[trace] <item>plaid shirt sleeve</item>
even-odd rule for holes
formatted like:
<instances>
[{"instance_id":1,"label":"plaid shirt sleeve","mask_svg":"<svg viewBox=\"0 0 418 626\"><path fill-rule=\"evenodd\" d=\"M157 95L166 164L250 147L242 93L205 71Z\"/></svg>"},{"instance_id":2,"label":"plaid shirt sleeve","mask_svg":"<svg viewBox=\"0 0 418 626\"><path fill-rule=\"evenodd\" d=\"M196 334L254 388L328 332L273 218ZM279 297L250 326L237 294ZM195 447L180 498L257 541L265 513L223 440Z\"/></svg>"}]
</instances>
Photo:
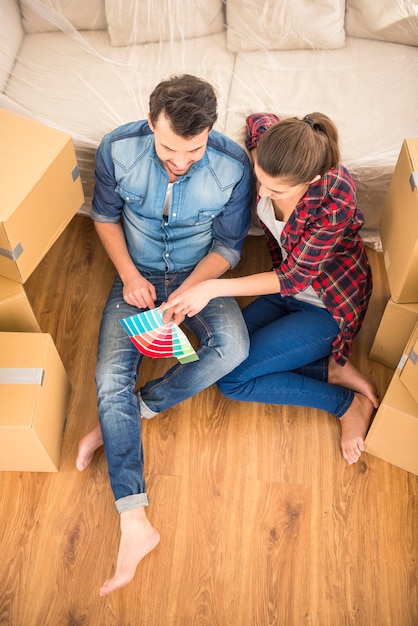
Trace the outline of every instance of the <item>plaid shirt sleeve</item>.
<instances>
[{"instance_id":1,"label":"plaid shirt sleeve","mask_svg":"<svg viewBox=\"0 0 418 626\"><path fill-rule=\"evenodd\" d=\"M348 226L354 231L358 230L363 223L357 210L352 189L336 176L330 182L331 176L326 174L319 182L318 187L328 188L326 194L322 189L316 197L315 182L310 188L305 197L295 210L293 214L287 223L282 241L287 252L287 258L281 264L277 271L280 277L281 292L285 295L293 295L304 289L315 281L320 274L323 268L332 264L335 254L342 250L342 245L346 246L345 240ZM317 204L317 196L321 196L321 203Z\"/></svg>"},{"instance_id":2,"label":"plaid shirt sleeve","mask_svg":"<svg viewBox=\"0 0 418 626\"><path fill-rule=\"evenodd\" d=\"M245 144L247 149L250 150L257 148L259 141L268 128L280 121L276 115L272 113L263 113L256 113L251 115L246 118L246 135Z\"/></svg>"}]
</instances>

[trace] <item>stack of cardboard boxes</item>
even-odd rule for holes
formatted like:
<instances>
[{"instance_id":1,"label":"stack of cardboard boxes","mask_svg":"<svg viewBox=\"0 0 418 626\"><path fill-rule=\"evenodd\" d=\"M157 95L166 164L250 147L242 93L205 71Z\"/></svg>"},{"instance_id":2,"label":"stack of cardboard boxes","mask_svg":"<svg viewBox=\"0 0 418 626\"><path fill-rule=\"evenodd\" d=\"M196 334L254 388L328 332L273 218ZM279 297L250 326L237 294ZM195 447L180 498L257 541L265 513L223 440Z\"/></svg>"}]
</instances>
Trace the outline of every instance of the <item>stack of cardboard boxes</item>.
<instances>
[{"instance_id":1,"label":"stack of cardboard boxes","mask_svg":"<svg viewBox=\"0 0 418 626\"><path fill-rule=\"evenodd\" d=\"M391 296L387 304L370 352L370 358L396 370L374 419L366 439L366 451L408 471L418 474L418 139L409 139L404 141L388 192L379 227L381 236L384 258Z\"/></svg>"},{"instance_id":2,"label":"stack of cardboard boxes","mask_svg":"<svg viewBox=\"0 0 418 626\"><path fill-rule=\"evenodd\" d=\"M24 284L83 203L83 191L71 136L63 132L4 110L0 109L0 169L2 183L0 187L0 470L35 471L58 471L60 454L69 394L69 381L51 336L42 332L26 294Z\"/></svg>"}]
</instances>

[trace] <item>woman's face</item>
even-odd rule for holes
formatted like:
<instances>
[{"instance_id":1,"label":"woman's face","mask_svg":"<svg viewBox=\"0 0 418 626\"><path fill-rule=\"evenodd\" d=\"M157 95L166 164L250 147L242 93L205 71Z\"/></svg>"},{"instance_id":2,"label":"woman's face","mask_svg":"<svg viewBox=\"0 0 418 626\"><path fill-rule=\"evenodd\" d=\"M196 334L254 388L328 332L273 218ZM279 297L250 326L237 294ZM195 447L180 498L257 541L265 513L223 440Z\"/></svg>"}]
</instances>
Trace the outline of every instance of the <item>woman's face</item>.
<instances>
[{"instance_id":1,"label":"woman's face","mask_svg":"<svg viewBox=\"0 0 418 626\"><path fill-rule=\"evenodd\" d=\"M296 185L289 184L285 179L279 178L274 178L267 175L258 165L256 161L253 168L258 181L258 192L261 197L267 197L272 200L293 201L295 205L305 194L308 189L310 184L320 178L319 176L315 177L312 181Z\"/></svg>"}]
</instances>

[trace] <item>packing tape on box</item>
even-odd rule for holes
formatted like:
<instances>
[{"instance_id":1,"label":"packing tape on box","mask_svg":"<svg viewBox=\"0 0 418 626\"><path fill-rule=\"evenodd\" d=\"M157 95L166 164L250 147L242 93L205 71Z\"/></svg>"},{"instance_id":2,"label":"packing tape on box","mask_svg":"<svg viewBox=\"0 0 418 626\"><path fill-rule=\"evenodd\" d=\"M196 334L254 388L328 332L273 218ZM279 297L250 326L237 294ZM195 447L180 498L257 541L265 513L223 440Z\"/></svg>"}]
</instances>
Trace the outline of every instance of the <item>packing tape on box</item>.
<instances>
[{"instance_id":1,"label":"packing tape on box","mask_svg":"<svg viewBox=\"0 0 418 626\"><path fill-rule=\"evenodd\" d=\"M412 191L414 191L414 189L418 187L418 171L413 171L411 174L409 181L411 186Z\"/></svg>"},{"instance_id":2,"label":"packing tape on box","mask_svg":"<svg viewBox=\"0 0 418 626\"><path fill-rule=\"evenodd\" d=\"M0 368L0 384L10 385L15 384L22 384L27 385L31 384L42 385L44 374L44 368Z\"/></svg>"},{"instance_id":3,"label":"packing tape on box","mask_svg":"<svg viewBox=\"0 0 418 626\"><path fill-rule=\"evenodd\" d=\"M20 242L11 250L3 248L0 248L0 256L1 256L5 257L14 261L16 261L23 252L23 247L21 243Z\"/></svg>"},{"instance_id":4,"label":"packing tape on box","mask_svg":"<svg viewBox=\"0 0 418 626\"><path fill-rule=\"evenodd\" d=\"M79 169L77 164L73 169L71 173L72 179L74 183L80 176L80 174Z\"/></svg>"},{"instance_id":5,"label":"packing tape on box","mask_svg":"<svg viewBox=\"0 0 418 626\"><path fill-rule=\"evenodd\" d=\"M402 370L406 363L408 359L408 355L407 354L403 354L401 357L397 367L397 369Z\"/></svg>"},{"instance_id":6,"label":"packing tape on box","mask_svg":"<svg viewBox=\"0 0 418 626\"><path fill-rule=\"evenodd\" d=\"M414 364L412 365L416 366L418 362L418 355L413 348L411 351L409 355L409 360Z\"/></svg>"}]
</instances>

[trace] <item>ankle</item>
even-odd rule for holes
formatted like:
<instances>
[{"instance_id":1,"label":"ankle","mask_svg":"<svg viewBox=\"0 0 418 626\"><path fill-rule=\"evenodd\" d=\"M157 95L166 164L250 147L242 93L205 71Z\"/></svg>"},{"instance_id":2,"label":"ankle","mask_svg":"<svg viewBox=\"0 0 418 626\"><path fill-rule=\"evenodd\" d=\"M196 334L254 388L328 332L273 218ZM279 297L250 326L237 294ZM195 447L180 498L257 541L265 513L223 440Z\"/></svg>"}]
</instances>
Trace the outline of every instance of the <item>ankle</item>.
<instances>
[{"instance_id":1,"label":"ankle","mask_svg":"<svg viewBox=\"0 0 418 626\"><path fill-rule=\"evenodd\" d=\"M145 508L144 506L140 506L134 508L123 511L120 515L121 528L125 528L140 525L146 525L150 523L146 515Z\"/></svg>"}]
</instances>

